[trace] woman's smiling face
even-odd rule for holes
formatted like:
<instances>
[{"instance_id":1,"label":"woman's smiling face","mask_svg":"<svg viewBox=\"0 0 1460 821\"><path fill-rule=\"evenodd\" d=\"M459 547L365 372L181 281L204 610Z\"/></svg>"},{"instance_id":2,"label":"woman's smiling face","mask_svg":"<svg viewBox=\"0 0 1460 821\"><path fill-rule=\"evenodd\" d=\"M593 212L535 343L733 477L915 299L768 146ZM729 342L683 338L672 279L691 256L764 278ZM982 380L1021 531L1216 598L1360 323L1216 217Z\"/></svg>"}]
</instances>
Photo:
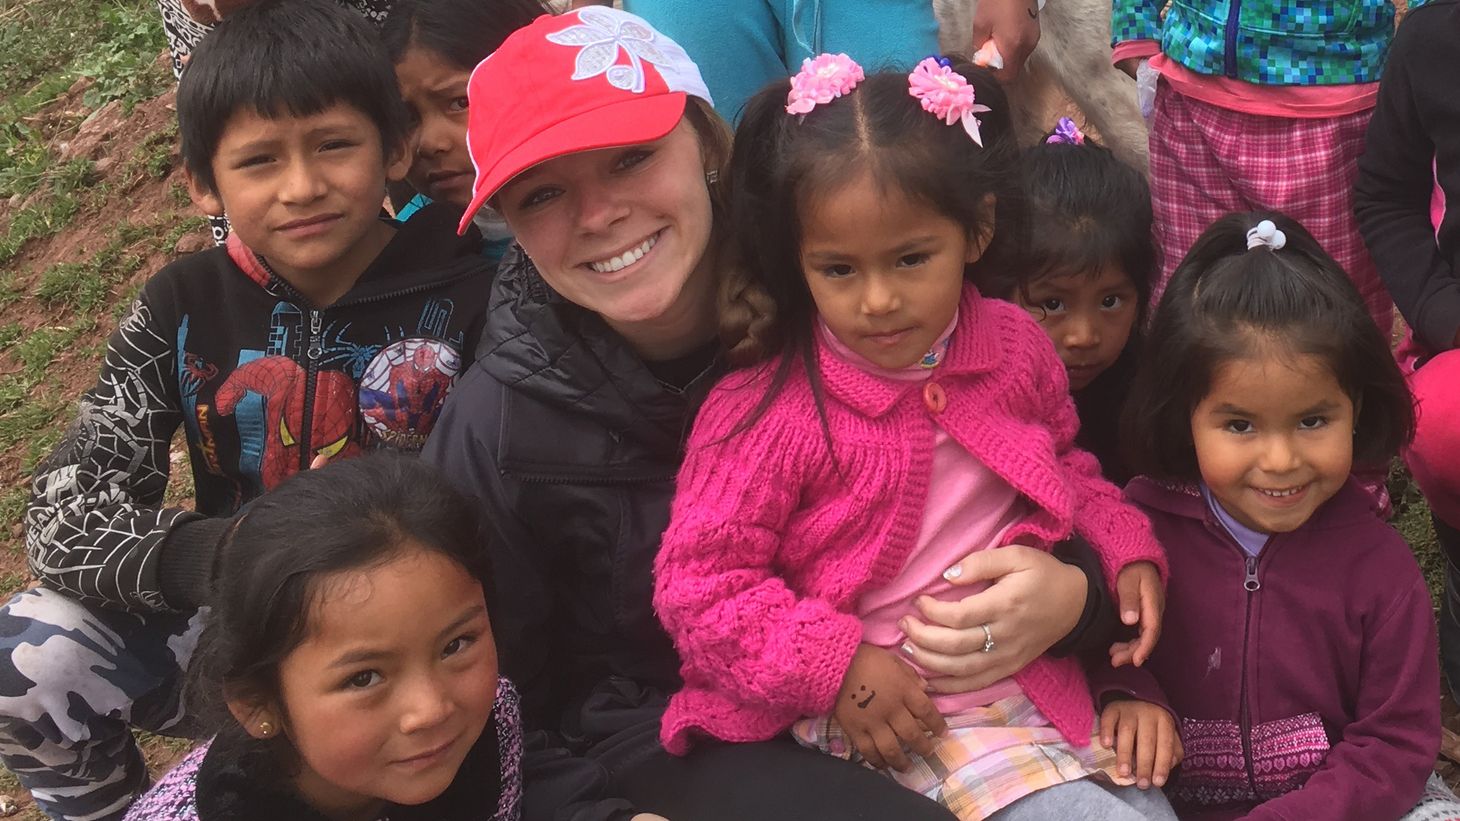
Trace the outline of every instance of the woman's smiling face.
<instances>
[{"instance_id":1,"label":"woman's smiling face","mask_svg":"<svg viewBox=\"0 0 1460 821\"><path fill-rule=\"evenodd\" d=\"M652 142L576 153L549 160L525 171L502 187L494 202L545 281L566 299L598 314L632 342L638 327L659 325L679 314L703 313L701 302L713 298L710 277L702 262L709 244L712 226L711 202L699 137L688 119L683 119L668 135Z\"/></svg>"}]
</instances>

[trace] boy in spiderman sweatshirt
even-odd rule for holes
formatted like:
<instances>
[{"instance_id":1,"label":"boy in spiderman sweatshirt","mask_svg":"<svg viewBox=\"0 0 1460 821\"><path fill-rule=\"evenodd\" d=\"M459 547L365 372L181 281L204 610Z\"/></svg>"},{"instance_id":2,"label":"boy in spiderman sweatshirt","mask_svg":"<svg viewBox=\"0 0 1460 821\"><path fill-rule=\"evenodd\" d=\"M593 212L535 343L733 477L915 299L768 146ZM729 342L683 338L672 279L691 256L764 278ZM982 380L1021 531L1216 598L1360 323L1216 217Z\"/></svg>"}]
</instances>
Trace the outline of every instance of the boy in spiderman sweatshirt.
<instances>
[{"instance_id":1,"label":"boy in spiderman sweatshirt","mask_svg":"<svg viewBox=\"0 0 1460 821\"><path fill-rule=\"evenodd\" d=\"M177 103L184 166L193 200L209 214L227 214L234 228L227 245L177 260L150 279L110 339L100 379L81 399L78 418L35 474L25 523L28 563L42 585L11 598L0 613L0 759L32 793L39 807L54 818L118 819L149 779L128 727L185 735L182 683L209 593L216 547L241 505L314 462L377 448L419 449L462 363L471 361L485 315L490 271L477 253L479 237L456 238L457 213L424 211L403 225L380 217L387 179L399 179L410 164L409 123L391 61L362 16L329 0L266 0L223 21L196 50L180 81ZM164 505L172 440L179 426L185 433L196 495L196 510Z\"/></svg>"}]
</instances>

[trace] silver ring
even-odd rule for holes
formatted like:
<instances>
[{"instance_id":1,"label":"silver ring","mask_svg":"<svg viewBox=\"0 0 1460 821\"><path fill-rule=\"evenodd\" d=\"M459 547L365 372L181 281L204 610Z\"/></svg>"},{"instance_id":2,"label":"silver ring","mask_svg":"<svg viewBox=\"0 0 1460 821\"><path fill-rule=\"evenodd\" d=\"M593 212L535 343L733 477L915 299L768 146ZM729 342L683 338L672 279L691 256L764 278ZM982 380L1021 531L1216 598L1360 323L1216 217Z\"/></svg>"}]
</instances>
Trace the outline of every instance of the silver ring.
<instances>
[{"instance_id":1,"label":"silver ring","mask_svg":"<svg viewBox=\"0 0 1460 821\"><path fill-rule=\"evenodd\" d=\"M989 623L986 623L981 625L985 638L984 644L981 652L987 653L992 652L995 648L995 644Z\"/></svg>"}]
</instances>

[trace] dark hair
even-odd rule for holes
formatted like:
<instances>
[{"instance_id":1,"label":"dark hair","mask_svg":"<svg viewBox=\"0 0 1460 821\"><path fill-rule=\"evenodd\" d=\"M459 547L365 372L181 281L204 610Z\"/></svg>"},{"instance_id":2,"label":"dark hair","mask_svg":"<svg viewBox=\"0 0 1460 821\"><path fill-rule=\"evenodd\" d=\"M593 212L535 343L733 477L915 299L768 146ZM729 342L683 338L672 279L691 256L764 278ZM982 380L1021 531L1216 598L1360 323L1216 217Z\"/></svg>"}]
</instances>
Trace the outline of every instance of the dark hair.
<instances>
[{"instance_id":1,"label":"dark hair","mask_svg":"<svg viewBox=\"0 0 1460 821\"><path fill-rule=\"evenodd\" d=\"M800 208L808 197L850 181L868 171L881 186L928 205L981 237L993 233L987 255L1000 243L1021 242L1023 227L1015 170L1016 150L1006 96L989 71L957 60L951 66L975 87L978 102L991 109L980 115L982 148L957 124L949 125L925 110L910 93L906 72L870 73L852 92L799 116L785 112L789 79L770 84L747 102L730 161L731 270L721 290L721 333L733 365L748 365L794 351L800 356L783 355L765 397L736 430L743 430L762 414L788 379L797 358L806 368L819 409L821 392L812 358L813 301L799 264ZM993 225L988 224L987 201L994 197Z\"/></svg>"},{"instance_id":2,"label":"dark hair","mask_svg":"<svg viewBox=\"0 0 1460 821\"><path fill-rule=\"evenodd\" d=\"M1029 226L1037 226L1020 246L1004 245L1002 260L981 268L978 283L985 294L1009 300L1043 278L1080 273L1094 275L1113 263L1128 275L1138 294L1137 328L1142 327L1150 292L1150 281L1155 262L1151 233L1153 221L1149 187L1140 172L1116 158L1112 152L1087 137L1082 144L1042 142L1024 152L1019 161L1021 183Z\"/></svg>"},{"instance_id":3,"label":"dark hair","mask_svg":"<svg viewBox=\"0 0 1460 821\"><path fill-rule=\"evenodd\" d=\"M433 52L461 69L469 71L499 47L508 36L549 11L540 0L395 0L382 26L380 34L392 63L398 63L413 45Z\"/></svg>"},{"instance_id":4,"label":"dark hair","mask_svg":"<svg viewBox=\"0 0 1460 821\"><path fill-rule=\"evenodd\" d=\"M1199 476L1189 416L1208 392L1218 368L1226 362L1252 355L1254 348L1274 338L1292 353L1317 356L1356 406L1359 436L1355 439L1354 462L1363 466L1383 466L1412 438L1415 420L1412 398L1384 335L1370 317L1357 290L1340 266L1298 222L1276 212L1231 213L1213 223L1199 238L1175 272L1156 311L1122 423L1122 439L1130 465L1139 472L1162 478L1192 480ZM1247 232L1266 218L1287 236L1283 249L1247 248Z\"/></svg>"},{"instance_id":5,"label":"dark hair","mask_svg":"<svg viewBox=\"0 0 1460 821\"><path fill-rule=\"evenodd\" d=\"M211 612L190 669L189 697L205 724L212 724L229 743L265 746L288 741L252 742L226 711L228 697L278 701L278 666L308 635L310 614L319 597L322 583L335 574L377 566L400 556L408 544L449 557L488 587L490 565L476 504L449 485L432 466L410 456L381 451L297 474L249 505L235 529L224 539L215 562L216 589Z\"/></svg>"},{"instance_id":6,"label":"dark hair","mask_svg":"<svg viewBox=\"0 0 1460 821\"><path fill-rule=\"evenodd\" d=\"M385 156L403 145L409 132L409 120L391 63L376 32L361 14L332 0L263 0L226 17L200 42L180 78L176 102L183 162L192 176L206 191L217 194L212 162L227 125L236 112L249 109L264 117L306 117L343 102L365 114L378 127Z\"/></svg>"}]
</instances>

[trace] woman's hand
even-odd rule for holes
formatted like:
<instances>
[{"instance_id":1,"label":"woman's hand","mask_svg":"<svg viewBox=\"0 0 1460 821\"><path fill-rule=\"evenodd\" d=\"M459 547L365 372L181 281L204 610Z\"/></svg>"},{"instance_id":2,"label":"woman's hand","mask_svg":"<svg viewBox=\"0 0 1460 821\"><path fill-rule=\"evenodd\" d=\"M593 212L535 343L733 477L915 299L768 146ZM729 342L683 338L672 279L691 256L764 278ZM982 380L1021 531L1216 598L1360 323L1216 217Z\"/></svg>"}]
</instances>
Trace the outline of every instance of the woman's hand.
<instances>
[{"instance_id":1,"label":"woman's hand","mask_svg":"<svg viewBox=\"0 0 1460 821\"><path fill-rule=\"evenodd\" d=\"M648 813L640 813L631 817L630 821L668 821L670 820L658 814Z\"/></svg>"},{"instance_id":2,"label":"woman's hand","mask_svg":"<svg viewBox=\"0 0 1460 821\"><path fill-rule=\"evenodd\" d=\"M1037 0L979 0L974 10L972 40L969 46L970 51L983 49L989 40L994 43L1004 62L995 72L996 77L1005 84L1016 78L1023 69L1026 61L1040 40L1039 7Z\"/></svg>"},{"instance_id":3,"label":"woman's hand","mask_svg":"<svg viewBox=\"0 0 1460 821\"><path fill-rule=\"evenodd\" d=\"M990 588L957 601L940 601L924 595L916 602L924 620L908 616L900 624L908 639L903 652L929 673L929 690L942 693L958 693L979 689L1014 674L1066 636L1080 620L1089 585L1083 571L1043 551L1019 544L973 553L945 572L944 577L956 586L992 581ZM984 653L989 638L994 646Z\"/></svg>"}]
</instances>

